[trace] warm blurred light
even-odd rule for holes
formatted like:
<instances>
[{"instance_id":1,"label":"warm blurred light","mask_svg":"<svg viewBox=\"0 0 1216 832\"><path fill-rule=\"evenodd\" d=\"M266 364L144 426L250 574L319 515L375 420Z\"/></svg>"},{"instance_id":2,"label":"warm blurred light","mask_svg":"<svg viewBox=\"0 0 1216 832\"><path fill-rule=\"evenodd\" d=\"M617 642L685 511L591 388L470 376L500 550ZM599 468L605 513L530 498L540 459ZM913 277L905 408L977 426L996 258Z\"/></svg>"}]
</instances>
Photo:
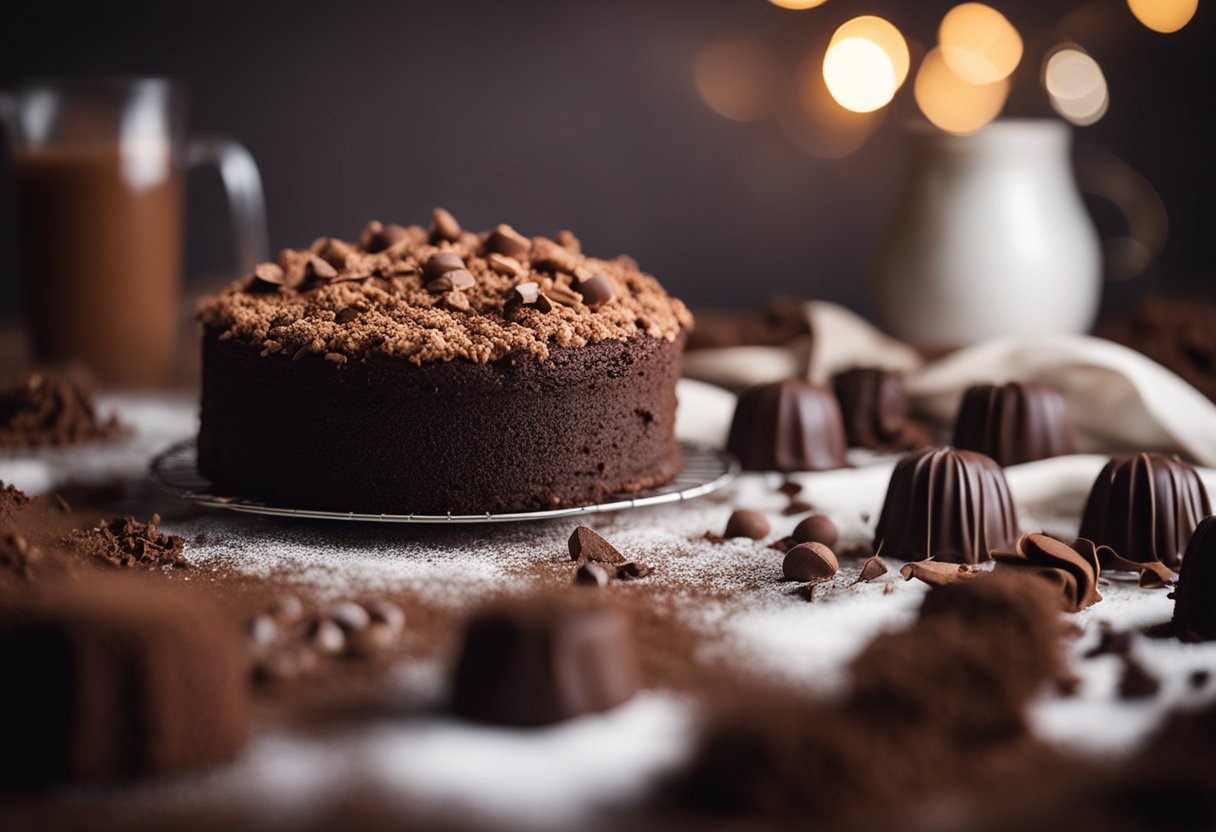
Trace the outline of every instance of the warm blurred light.
<instances>
[{"instance_id":1,"label":"warm blurred light","mask_svg":"<svg viewBox=\"0 0 1216 832\"><path fill-rule=\"evenodd\" d=\"M1173 33L1184 27L1193 17L1197 9L1198 0L1128 0L1128 6L1137 19L1151 30L1162 33Z\"/></svg>"},{"instance_id":2,"label":"warm blurred light","mask_svg":"<svg viewBox=\"0 0 1216 832\"><path fill-rule=\"evenodd\" d=\"M1022 56L1023 44L1020 35L1005 16L989 6L978 3L964 3L950 10L943 19L939 29L939 46L942 56L952 72L965 81L974 85L990 84L1007 78L1017 66Z\"/></svg>"},{"instance_id":3,"label":"warm blurred light","mask_svg":"<svg viewBox=\"0 0 1216 832\"><path fill-rule=\"evenodd\" d=\"M831 44L851 38L858 38L870 41L883 50L895 71L895 88L899 88L907 78L910 64L909 48L901 32L892 24L883 18L871 15L865 15L848 20L836 30L831 40Z\"/></svg>"},{"instance_id":4,"label":"warm blurred light","mask_svg":"<svg viewBox=\"0 0 1216 832\"><path fill-rule=\"evenodd\" d=\"M1078 47L1066 44L1050 52L1044 63L1042 80L1052 105L1059 114L1074 124L1085 126L1095 123L1105 114L1109 103L1107 82L1101 69L1093 58Z\"/></svg>"},{"instance_id":5,"label":"warm blurred light","mask_svg":"<svg viewBox=\"0 0 1216 832\"><path fill-rule=\"evenodd\" d=\"M890 22L875 16L862 16L851 20L839 27L833 36L823 60L823 77L832 96L843 107L854 112L865 113L877 110L889 103L906 78L910 61L907 44L900 32Z\"/></svg>"},{"instance_id":6,"label":"warm blurred light","mask_svg":"<svg viewBox=\"0 0 1216 832\"><path fill-rule=\"evenodd\" d=\"M827 0L769 0L772 4L785 9L796 10L801 10L814 8L823 4Z\"/></svg>"},{"instance_id":7,"label":"warm blurred light","mask_svg":"<svg viewBox=\"0 0 1216 832\"><path fill-rule=\"evenodd\" d=\"M981 85L968 83L953 72L939 49L935 48L925 55L915 79L914 93L918 106L931 123L944 130L954 133L970 133L982 127L998 115L1004 105L1009 89L1008 79Z\"/></svg>"},{"instance_id":8,"label":"warm blurred light","mask_svg":"<svg viewBox=\"0 0 1216 832\"><path fill-rule=\"evenodd\" d=\"M885 109L867 113L859 113L842 108L831 95L826 85L822 70L824 45L820 44L809 52L796 71L792 91L778 113L778 123L788 138L808 153L820 159L840 159L848 156L861 147L883 121L886 114Z\"/></svg>"},{"instance_id":9,"label":"warm blurred light","mask_svg":"<svg viewBox=\"0 0 1216 832\"><path fill-rule=\"evenodd\" d=\"M754 121L768 116L775 110L782 81L779 65L773 50L759 38L744 36L733 36L715 40L703 48L696 62L695 80L698 91L707 105L717 113L729 119L741 121Z\"/></svg>"}]
</instances>

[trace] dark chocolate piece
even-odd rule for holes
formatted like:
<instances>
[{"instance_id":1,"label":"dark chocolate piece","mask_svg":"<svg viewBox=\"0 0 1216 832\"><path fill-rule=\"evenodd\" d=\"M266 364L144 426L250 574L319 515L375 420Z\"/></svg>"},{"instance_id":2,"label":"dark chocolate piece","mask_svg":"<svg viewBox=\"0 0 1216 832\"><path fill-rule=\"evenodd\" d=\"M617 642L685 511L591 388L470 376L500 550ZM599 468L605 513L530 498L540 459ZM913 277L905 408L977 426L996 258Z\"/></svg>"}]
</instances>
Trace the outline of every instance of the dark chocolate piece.
<instances>
[{"instance_id":1,"label":"dark chocolate piece","mask_svg":"<svg viewBox=\"0 0 1216 832\"><path fill-rule=\"evenodd\" d=\"M846 466L845 452L846 444L839 406L830 391L800 380L785 380L756 386L744 391L739 397L732 421L727 446L746 470L773 470L785 472L827 470Z\"/></svg>"},{"instance_id":2,"label":"dark chocolate piece","mask_svg":"<svg viewBox=\"0 0 1216 832\"><path fill-rule=\"evenodd\" d=\"M946 447L925 449L907 454L897 463L890 481L874 539L874 549L886 556L912 561L933 558L942 562L975 564L988 560L993 550L1008 550L1014 546L1018 533L1016 513L1003 471L993 460L981 454Z\"/></svg>"},{"instance_id":3,"label":"dark chocolate piece","mask_svg":"<svg viewBox=\"0 0 1216 832\"><path fill-rule=\"evenodd\" d=\"M531 250L531 241L514 230L511 226L504 224L499 224L486 239L484 245L484 250L487 254L492 253L501 254L516 260L522 260Z\"/></svg>"},{"instance_id":4,"label":"dark chocolate piece","mask_svg":"<svg viewBox=\"0 0 1216 832\"><path fill-rule=\"evenodd\" d=\"M249 719L246 652L239 633L199 595L143 576L97 574L83 580L45 582L0 600L0 789L68 781L122 779L198 769L225 762L245 743Z\"/></svg>"},{"instance_id":5,"label":"dark chocolate piece","mask_svg":"<svg viewBox=\"0 0 1216 832\"><path fill-rule=\"evenodd\" d=\"M450 271L465 269L466 265L462 258L452 252L440 251L429 257L423 266L422 277L424 283L431 283Z\"/></svg>"},{"instance_id":6,"label":"dark chocolate piece","mask_svg":"<svg viewBox=\"0 0 1216 832\"><path fill-rule=\"evenodd\" d=\"M728 520L723 535L726 538L743 537L755 540L761 540L770 533L770 524L764 515L755 511L740 509L733 511Z\"/></svg>"},{"instance_id":7,"label":"dark chocolate piece","mask_svg":"<svg viewBox=\"0 0 1216 832\"><path fill-rule=\"evenodd\" d=\"M582 298L582 302L591 308L595 309L611 301L615 296L615 288L607 278L601 275L593 275L588 278L578 282L577 289Z\"/></svg>"},{"instance_id":8,"label":"dark chocolate piece","mask_svg":"<svg viewBox=\"0 0 1216 832\"><path fill-rule=\"evenodd\" d=\"M834 523L827 516L815 515L804 519L795 526L791 536L797 543L817 542L829 547L835 546L838 540L838 531Z\"/></svg>"},{"instance_id":9,"label":"dark chocolate piece","mask_svg":"<svg viewBox=\"0 0 1216 832\"><path fill-rule=\"evenodd\" d=\"M430 232L431 240L437 242L441 240L452 242L459 240L462 230L459 224L451 213L442 208L434 208Z\"/></svg>"},{"instance_id":10,"label":"dark chocolate piece","mask_svg":"<svg viewBox=\"0 0 1216 832\"><path fill-rule=\"evenodd\" d=\"M785 579L802 582L825 580L834 576L839 570L838 561L833 551L827 546L820 543L811 542L797 544L785 554L782 565L782 571Z\"/></svg>"},{"instance_id":11,"label":"dark chocolate piece","mask_svg":"<svg viewBox=\"0 0 1216 832\"><path fill-rule=\"evenodd\" d=\"M1038 384L1018 382L1010 382L1003 385L979 385L969 388L964 394L956 420L953 443L956 448L984 453L1003 467L1076 452L1063 395L1055 390Z\"/></svg>"},{"instance_id":12,"label":"dark chocolate piece","mask_svg":"<svg viewBox=\"0 0 1216 832\"><path fill-rule=\"evenodd\" d=\"M1085 506L1079 537L1107 547L1124 560L1139 563L1158 561L1175 570L1180 565L1183 551L1200 520L1212 513L1207 492L1195 469L1174 456L1156 453L1140 453L1130 457L1111 459L1096 479ZM1114 564L1107 558L1102 561L1103 568L1113 568Z\"/></svg>"},{"instance_id":13,"label":"dark chocolate piece","mask_svg":"<svg viewBox=\"0 0 1216 832\"><path fill-rule=\"evenodd\" d=\"M572 560L579 562L592 562L615 565L625 563L626 559L620 552L601 536L593 530L584 526L579 526L572 533L568 541L568 549Z\"/></svg>"},{"instance_id":14,"label":"dark chocolate piece","mask_svg":"<svg viewBox=\"0 0 1216 832\"><path fill-rule=\"evenodd\" d=\"M1172 625L1173 630L1179 637L1196 640L1216 640L1216 517L1208 517L1199 524L1192 536L1182 559L1180 574L1173 596L1175 603Z\"/></svg>"},{"instance_id":15,"label":"dark chocolate piece","mask_svg":"<svg viewBox=\"0 0 1216 832\"><path fill-rule=\"evenodd\" d=\"M386 226L377 221L371 221L360 237L360 246L369 253L379 253L408 238L409 234L408 230L399 224L390 224Z\"/></svg>"},{"instance_id":16,"label":"dark chocolate piece","mask_svg":"<svg viewBox=\"0 0 1216 832\"><path fill-rule=\"evenodd\" d=\"M552 305L547 296L540 291L539 284L534 281L528 281L517 285L513 287L507 298L503 311L508 314L525 307L544 313L551 311Z\"/></svg>"},{"instance_id":17,"label":"dark chocolate piece","mask_svg":"<svg viewBox=\"0 0 1216 832\"><path fill-rule=\"evenodd\" d=\"M479 721L518 726L545 725L612 708L630 699L641 686L628 620L611 605L589 602L590 594L578 593L578 597L534 597L507 604L478 613L469 624L455 672L453 706L457 714Z\"/></svg>"},{"instance_id":18,"label":"dark chocolate piece","mask_svg":"<svg viewBox=\"0 0 1216 832\"><path fill-rule=\"evenodd\" d=\"M908 425L909 406L901 374L877 368L854 368L833 376L833 388L840 405L848 444L852 447L863 447L878 450L906 447L901 440Z\"/></svg>"}]
</instances>

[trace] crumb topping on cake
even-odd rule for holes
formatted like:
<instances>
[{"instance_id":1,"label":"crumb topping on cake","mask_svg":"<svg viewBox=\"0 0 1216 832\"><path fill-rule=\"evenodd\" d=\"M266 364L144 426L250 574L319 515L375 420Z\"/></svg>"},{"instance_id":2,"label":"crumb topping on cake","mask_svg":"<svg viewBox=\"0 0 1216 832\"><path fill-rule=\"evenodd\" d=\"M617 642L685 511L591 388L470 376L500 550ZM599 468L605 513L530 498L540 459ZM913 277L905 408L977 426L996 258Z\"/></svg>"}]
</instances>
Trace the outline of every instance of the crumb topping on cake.
<instances>
[{"instance_id":1,"label":"crumb topping on cake","mask_svg":"<svg viewBox=\"0 0 1216 832\"><path fill-rule=\"evenodd\" d=\"M297 358L316 353L335 363L363 360L376 354L419 363L465 359L482 364L520 353L546 359L552 346L575 347L606 340L623 340L642 334L672 342L693 320L684 303L668 295L654 277L645 273L628 256L605 260L584 256L575 235L563 230L554 238L524 237L505 224L481 234L461 230L452 215L437 208L431 229L370 223L357 242L321 237L307 250L284 249L275 263L262 263L253 274L202 302L197 317L208 329L219 330L221 340L234 339L261 347L263 355L282 353Z\"/></svg>"}]
</instances>

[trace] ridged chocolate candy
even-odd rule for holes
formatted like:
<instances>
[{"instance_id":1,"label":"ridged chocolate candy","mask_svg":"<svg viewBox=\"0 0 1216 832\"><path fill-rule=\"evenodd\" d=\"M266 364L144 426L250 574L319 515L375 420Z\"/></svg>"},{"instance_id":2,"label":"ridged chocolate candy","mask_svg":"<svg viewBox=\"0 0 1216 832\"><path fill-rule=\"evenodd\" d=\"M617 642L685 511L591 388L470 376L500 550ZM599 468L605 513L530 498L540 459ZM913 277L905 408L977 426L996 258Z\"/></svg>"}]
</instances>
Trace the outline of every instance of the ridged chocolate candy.
<instances>
[{"instance_id":1,"label":"ridged chocolate candy","mask_svg":"<svg viewBox=\"0 0 1216 832\"><path fill-rule=\"evenodd\" d=\"M839 404L830 391L804 381L791 379L755 386L746 390L739 396L732 422L727 445L728 450L739 458L743 468L749 470L773 470L785 472L828 470L846 466L846 442Z\"/></svg>"},{"instance_id":2,"label":"ridged chocolate candy","mask_svg":"<svg viewBox=\"0 0 1216 832\"><path fill-rule=\"evenodd\" d=\"M1216 640L1216 517L1208 517L1199 524L1191 538L1182 561L1179 578L1174 593L1175 608L1173 619L1173 628L1176 634L1185 638L1205 640Z\"/></svg>"},{"instance_id":3,"label":"ridged chocolate candy","mask_svg":"<svg viewBox=\"0 0 1216 832\"><path fill-rule=\"evenodd\" d=\"M641 684L628 622L620 612L607 604L588 602L585 593L574 597L535 597L500 605L476 615L468 628L454 678L454 710L462 716L484 722L524 726L554 723L584 714L607 710L633 697Z\"/></svg>"},{"instance_id":4,"label":"ridged chocolate candy","mask_svg":"<svg viewBox=\"0 0 1216 832\"><path fill-rule=\"evenodd\" d=\"M881 449L897 445L908 423L909 408L902 377L899 373L875 368L854 368L838 374L833 379L833 388L838 399L844 422L848 444L853 447Z\"/></svg>"},{"instance_id":5,"label":"ridged chocolate candy","mask_svg":"<svg viewBox=\"0 0 1216 832\"><path fill-rule=\"evenodd\" d=\"M1079 537L1110 548L1123 559L1139 563L1159 561L1176 570L1181 561L1184 549L1199 522L1211 513L1208 495L1194 468L1171 455L1152 453L1140 453L1130 457L1111 459L1096 479L1085 506Z\"/></svg>"},{"instance_id":6,"label":"ridged chocolate candy","mask_svg":"<svg viewBox=\"0 0 1216 832\"><path fill-rule=\"evenodd\" d=\"M1004 466L1075 453L1075 447L1063 397L1053 389L1033 383L1011 382L1001 385L979 385L969 388L964 394L956 421L953 444L956 448L983 453Z\"/></svg>"},{"instance_id":7,"label":"ridged chocolate candy","mask_svg":"<svg viewBox=\"0 0 1216 832\"><path fill-rule=\"evenodd\" d=\"M911 452L898 462L892 475L876 531L874 546L882 555L907 560L919 560L932 557L939 561L955 563L979 563L988 560L993 550L1012 548L1018 536L1017 518L1003 470L990 458L978 453L943 447Z\"/></svg>"}]
</instances>

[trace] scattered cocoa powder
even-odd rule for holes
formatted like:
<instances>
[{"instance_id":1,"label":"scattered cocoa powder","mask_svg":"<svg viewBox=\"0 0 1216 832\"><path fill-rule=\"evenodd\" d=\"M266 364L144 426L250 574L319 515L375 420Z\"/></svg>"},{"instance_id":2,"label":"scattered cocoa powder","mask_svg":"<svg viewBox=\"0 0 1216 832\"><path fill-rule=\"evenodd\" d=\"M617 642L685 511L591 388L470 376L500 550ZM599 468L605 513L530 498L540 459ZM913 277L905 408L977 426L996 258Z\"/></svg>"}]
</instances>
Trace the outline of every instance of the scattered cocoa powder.
<instances>
[{"instance_id":1,"label":"scattered cocoa powder","mask_svg":"<svg viewBox=\"0 0 1216 832\"><path fill-rule=\"evenodd\" d=\"M97 411L93 386L87 374L81 367L31 370L0 384L0 448L23 448L67 445L90 441L116 438L125 432L115 417L102 418Z\"/></svg>"}]
</instances>

